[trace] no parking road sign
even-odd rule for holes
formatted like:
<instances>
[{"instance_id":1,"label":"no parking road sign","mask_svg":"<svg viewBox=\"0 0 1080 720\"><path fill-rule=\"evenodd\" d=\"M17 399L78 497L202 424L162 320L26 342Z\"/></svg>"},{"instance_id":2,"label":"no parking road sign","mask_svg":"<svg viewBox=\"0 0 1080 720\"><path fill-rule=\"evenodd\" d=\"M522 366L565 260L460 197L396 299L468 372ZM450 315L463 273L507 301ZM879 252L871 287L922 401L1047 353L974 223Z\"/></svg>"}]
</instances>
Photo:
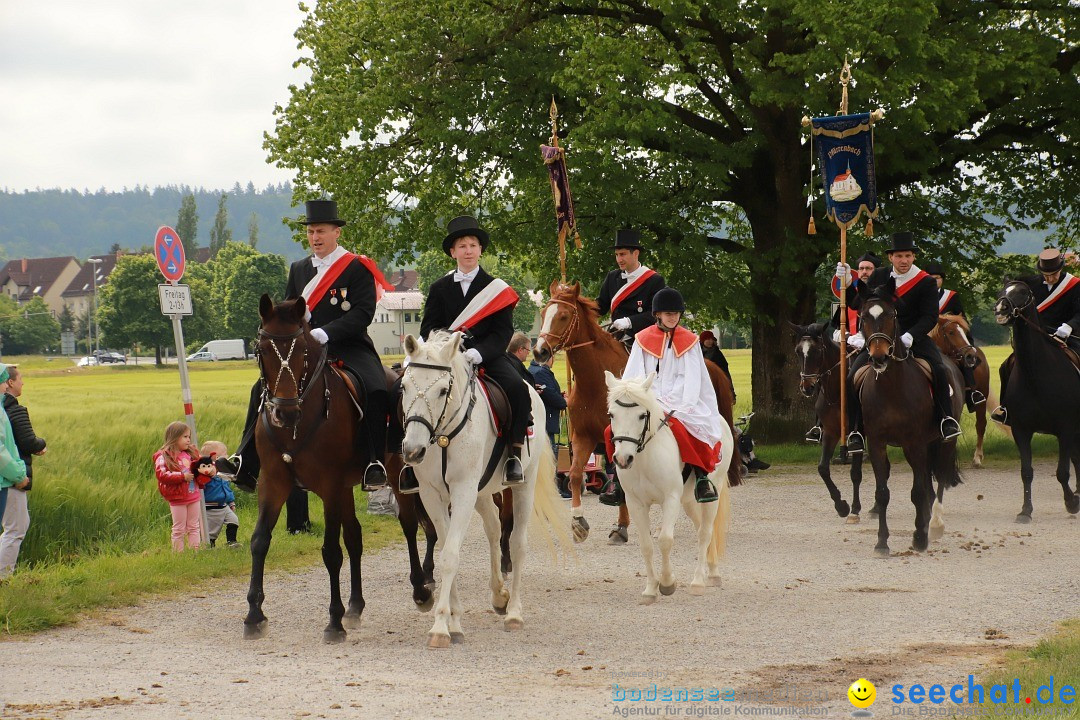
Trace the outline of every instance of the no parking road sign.
<instances>
[{"instance_id":1,"label":"no parking road sign","mask_svg":"<svg viewBox=\"0 0 1080 720\"><path fill-rule=\"evenodd\" d=\"M172 284L176 284L184 273L186 262L184 248L179 236L173 228L167 226L163 226L158 229L155 239L154 250L155 257L160 270L165 278Z\"/></svg>"}]
</instances>

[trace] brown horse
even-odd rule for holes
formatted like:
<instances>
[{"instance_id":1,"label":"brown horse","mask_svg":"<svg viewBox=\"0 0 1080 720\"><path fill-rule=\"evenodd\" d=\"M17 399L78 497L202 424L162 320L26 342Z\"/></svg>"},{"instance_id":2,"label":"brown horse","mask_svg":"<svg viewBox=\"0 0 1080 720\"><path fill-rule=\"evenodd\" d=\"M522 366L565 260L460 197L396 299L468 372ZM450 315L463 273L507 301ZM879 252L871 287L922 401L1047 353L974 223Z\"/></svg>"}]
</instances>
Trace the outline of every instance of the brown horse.
<instances>
[{"instance_id":1,"label":"brown horse","mask_svg":"<svg viewBox=\"0 0 1080 720\"><path fill-rule=\"evenodd\" d=\"M995 406L997 402L991 401L990 380L990 372L986 357L982 350L974 346L970 339L970 326L963 316L952 314L944 314L939 317L937 326L927 333L944 355L952 360L960 368L966 367L972 368L975 381L975 389L981 392L987 401L975 406L977 441L973 461L974 467L981 468L984 456L983 447L985 431L987 424L987 408Z\"/></svg>"},{"instance_id":2,"label":"brown horse","mask_svg":"<svg viewBox=\"0 0 1080 720\"><path fill-rule=\"evenodd\" d=\"M626 347L598 324L599 310L595 301L580 294L580 282L569 286L554 280L549 289L550 300L541 312L542 329L533 354L539 362L546 362L549 357L560 350L566 351L568 361L576 379L568 399L571 439L570 489L575 538L579 542L587 538L589 527L580 513L584 466L597 445L603 441L605 429L609 423L607 412L607 389L603 373L606 369L620 378L629 356ZM706 361L716 397L719 411L734 433L732 408L733 404L732 390L727 377L719 367ZM728 471L729 486L741 484L739 472L741 464L737 441L733 449L734 455ZM625 504L620 506L617 524L624 532L631 522Z\"/></svg>"},{"instance_id":3,"label":"brown horse","mask_svg":"<svg viewBox=\"0 0 1080 720\"><path fill-rule=\"evenodd\" d=\"M248 596L249 611L244 621L246 638L257 638L266 633L267 619L262 610L264 568L273 530L285 501L296 483L315 493L323 500L325 527L322 555L331 583L330 621L323 633L327 642L340 642L347 636L341 620L358 624L365 605L361 582L362 530L356 515L353 488L361 482L367 459L353 457L360 412L342 376L327 363L326 348L313 339L304 317L307 306L302 298L275 304L265 293L260 300L261 325L256 353L265 394L254 435L261 467L258 489L258 516L251 541L252 567ZM399 495L399 520L409 544L414 603L422 610L430 609L433 599L428 583L432 580L434 531L417 498ZM339 575L344 557L338 539L343 530L350 563L351 591L347 610L341 602ZM416 547L416 530L422 524L428 534L428 553L422 565ZM395 480L401 464L398 454L388 458L387 468ZM397 375L387 370L387 386L393 385Z\"/></svg>"}]
</instances>

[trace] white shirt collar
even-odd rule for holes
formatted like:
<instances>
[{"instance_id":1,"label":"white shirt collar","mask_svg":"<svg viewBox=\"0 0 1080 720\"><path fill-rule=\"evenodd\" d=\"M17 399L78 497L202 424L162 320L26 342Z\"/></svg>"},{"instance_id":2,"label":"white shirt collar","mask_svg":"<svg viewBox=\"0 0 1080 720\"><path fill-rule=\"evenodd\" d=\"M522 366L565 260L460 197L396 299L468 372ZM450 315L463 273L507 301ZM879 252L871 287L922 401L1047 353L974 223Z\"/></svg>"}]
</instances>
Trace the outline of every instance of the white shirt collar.
<instances>
[{"instance_id":1,"label":"white shirt collar","mask_svg":"<svg viewBox=\"0 0 1080 720\"><path fill-rule=\"evenodd\" d=\"M311 261L313 266L317 271L324 268L329 268L332 264L343 256L348 252L345 248L340 245L326 257L321 259L312 254Z\"/></svg>"},{"instance_id":2,"label":"white shirt collar","mask_svg":"<svg viewBox=\"0 0 1080 720\"><path fill-rule=\"evenodd\" d=\"M472 282L476 277L480 268L478 266L468 273L464 273L459 270L453 271L454 281L457 282Z\"/></svg>"},{"instance_id":3,"label":"white shirt collar","mask_svg":"<svg viewBox=\"0 0 1080 720\"><path fill-rule=\"evenodd\" d=\"M639 278L644 272L648 270L647 266L641 263L635 271L621 273L621 277L625 279L629 282L632 282Z\"/></svg>"},{"instance_id":4,"label":"white shirt collar","mask_svg":"<svg viewBox=\"0 0 1080 720\"><path fill-rule=\"evenodd\" d=\"M895 269L891 271L891 276L896 279L896 284L901 285L912 279L917 274L922 271L917 266L913 264L906 273L900 274L896 273Z\"/></svg>"}]
</instances>

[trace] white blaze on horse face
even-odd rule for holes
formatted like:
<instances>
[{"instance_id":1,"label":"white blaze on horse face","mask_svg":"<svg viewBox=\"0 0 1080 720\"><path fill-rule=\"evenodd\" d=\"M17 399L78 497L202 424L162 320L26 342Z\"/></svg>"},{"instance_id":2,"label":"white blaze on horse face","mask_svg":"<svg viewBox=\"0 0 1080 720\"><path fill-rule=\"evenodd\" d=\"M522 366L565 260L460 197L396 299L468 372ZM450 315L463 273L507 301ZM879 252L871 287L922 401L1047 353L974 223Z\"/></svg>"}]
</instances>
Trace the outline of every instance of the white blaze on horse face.
<instances>
[{"instance_id":1,"label":"white blaze on horse face","mask_svg":"<svg viewBox=\"0 0 1080 720\"><path fill-rule=\"evenodd\" d=\"M808 356L812 347L811 341L807 339L804 339L799 342L796 349L797 351L804 359Z\"/></svg>"},{"instance_id":2,"label":"white blaze on horse face","mask_svg":"<svg viewBox=\"0 0 1080 720\"><path fill-rule=\"evenodd\" d=\"M883 307L879 305L874 305L869 308L868 314L875 319L877 319L881 316L884 311Z\"/></svg>"},{"instance_id":3,"label":"white blaze on horse face","mask_svg":"<svg viewBox=\"0 0 1080 720\"><path fill-rule=\"evenodd\" d=\"M966 346L970 346L974 345L972 344L967 335L962 326L957 323L957 330Z\"/></svg>"},{"instance_id":4,"label":"white blaze on horse face","mask_svg":"<svg viewBox=\"0 0 1080 720\"><path fill-rule=\"evenodd\" d=\"M551 331L552 322L558 310L558 306L552 303L544 313L542 320L542 324L539 337L534 350L538 351L546 346L546 337Z\"/></svg>"}]
</instances>

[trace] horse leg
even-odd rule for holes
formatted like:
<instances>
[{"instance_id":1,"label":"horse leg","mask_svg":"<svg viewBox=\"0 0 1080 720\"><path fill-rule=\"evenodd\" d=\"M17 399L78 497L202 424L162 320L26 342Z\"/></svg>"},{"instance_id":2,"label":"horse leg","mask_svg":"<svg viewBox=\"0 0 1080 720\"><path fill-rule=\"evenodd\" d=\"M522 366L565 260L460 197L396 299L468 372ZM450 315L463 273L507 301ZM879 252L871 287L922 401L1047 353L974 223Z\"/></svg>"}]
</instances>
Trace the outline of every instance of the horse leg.
<instances>
[{"instance_id":1,"label":"horse leg","mask_svg":"<svg viewBox=\"0 0 1080 720\"><path fill-rule=\"evenodd\" d=\"M490 585L493 608L498 615L506 615L506 607L509 601L509 596L505 589L500 563L502 553L501 542L501 526L500 517L502 508L494 503L491 496L482 491L478 496L476 503L476 509L481 518L485 534L488 540L491 566Z\"/></svg>"},{"instance_id":2,"label":"horse leg","mask_svg":"<svg viewBox=\"0 0 1080 720\"><path fill-rule=\"evenodd\" d=\"M987 422L987 409L989 405L990 391L989 380L990 372L984 356L980 352L981 362L979 366L975 368L976 388L983 394L987 401L976 406L976 426L977 438L976 447L973 459L973 466L980 469L983 465L984 455L984 439Z\"/></svg>"},{"instance_id":3,"label":"horse leg","mask_svg":"<svg viewBox=\"0 0 1080 720\"><path fill-rule=\"evenodd\" d=\"M878 442L870 441L869 446L871 463L874 469L876 482L875 503L879 521L878 539L874 553L880 557L888 557L890 553L888 543L889 532L887 527L886 512L889 500L889 494L888 483L890 468L887 456L887 448L884 442Z\"/></svg>"},{"instance_id":4,"label":"horse leg","mask_svg":"<svg viewBox=\"0 0 1080 720\"><path fill-rule=\"evenodd\" d=\"M476 506L476 491L467 486L472 482L467 480L461 485L453 489L448 502L439 503L438 511L430 514L438 532L443 539L440 554L440 566L441 576L438 597L434 610L435 619L429 633L428 648L448 648L451 643L451 590L454 584L459 566L461 546L467 531L471 516L470 508ZM420 495L426 507L432 508L439 499L439 490L422 482ZM451 514L448 510L451 506L457 510Z\"/></svg>"},{"instance_id":5,"label":"horse leg","mask_svg":"<svg viewBox=\"0 0 1080 720\"><path fill-rule=\"evenodd\" d=\"M1023 485L1023 503L1022 508L1015 521L1021 524L1031 523L1033 508L1031 497L1031 489L1033 478L1031 443L1033 432L1013 426L1013 436L1019 452L1021 463L1021 477Z\"/></svg>"},{"instance_id":6,"label":"horse leg","mask_svg":"<svg viewBox=\"0 0 1080 720\"><path fill-rule=\"evenodd\" d=\"M426 586L427 576L419 558L417 536L419 525L417 514L417 499L415 494L404 495L396 494L399 505L399 522L407 544L410 566L409 580L413 590L412 597L415 604L422 613L431 609L434 600L430 589ZM431 543L428 543L428 557L431 553Z\"/></svg>"},{"instance_id":7,"label":"horse leg","mask_svg":"<svg viewBox=\"0 0 1080 720\"><path fill-rule=\"evenodd\" d=\"M514 571L510 578L509 599L504 626L505 631L521 630L524 625L522 603L522 581L526 560L529 519L533 512L536 483L550 481L538 476L535 460L526 474L527 481L524 487L514 490L512 502L513 512L513 531L510 538L510 550Z\"/></svg>"},{"instance_id":8,"label":"horse leg","mask_svg":"<svg viewBox=\"0 0 1080 720\"><path fill-rule=\"evenodd\" d=\"M500 495L494 496L502 502L495 502L499 509L499 518L501 527L500 534L501 570L504 576L514 571L509 549L509 541L514 527L513 508L513 497L510 489L504 489Z\"/></svg>"},{"instance_id":9,"label":"horse leg","mask_svg":"<svg viewBox=\"0 0 1080 720\"><path fill-rule=\"evenodd\" d=\"M861 511L860 489L863 478L863 454L860 453L850 457L850 477L853 489L853 499L848 523L858 523ZM869 516L873 517L875 513L871 512Z\"/></svg>"},{"instance_id":10,"label":"horse leg","mask_svg":"<svg viewBox=\"0 0 1080 720\"><path fill-rule=\"evenodd\" d=\"M659 591L659 584L653 561L653 542L649 528L649 517L648 506L636 499L632 499L628 494L627 499L627 507L634 520L642 531L638 533L640 550L645 562L647 581L638 604L647 605L652 604L658 599Z\"/></svg>"},{"instance_id":11,"label":"horse leg","mask_svg":"<svg viewBox=\"0 0 1080 720\"><path fill-rule=\"evenodd\" d=\"M848 503L842 499L841 493L831 478L830 460L839 439L825 431L823 439L818 467L818 472L825 484L832 500L836 511L840 517L848 517L851 509Z\"/></svg>"},{"instance_id":12,"label":"horse leg","mask_svg":"<svg viewBox=\"0 0 1080 720\"><path fill-rule=\"evenodd\" d=\"M881 510L880 502L875 491L875 502L871 509L868 512L868 516L871 518L879 517ZM891 466L886 453L884 459L884 465L886 469L886 477L891 473ZM873 467L873 462L870 463ZM860 466L860 473L861 471L861 464ZM876 474L876 468L875 470L875 476Z\"/></svg>"},{"instance_id":13,"label":"horse leg","mask_svg":"<svg viewBox=\"0 0 1080 720\"><path fill-rule=\"evenodd\" d=\"M571 492L571 528L575 542L581 543L588 537L590 526L584 517L581 505L581 497L583 488L584 468L587 458L594 448L595 442L590 448L588 444L590 439L585 437L576 429L572 434L571 442L572 450L571 466L569 476L569 485Z\"/></svg>"},{"instance_id":14,"label":"horse leg","mask_svg":"<svg viewBox=\"0 0 1080 720\"><path fill-rule=\"evenodd\" d=\"M350 486L341 490L342 523L344 543L349 558L350 572L350 596L342 623L349 629L359 629L361 621L361 617L366 604L363 597L361 565L363 549L362 527L356 515L354 495Z\"/></svg>"},{"instance_id":15,"label":"horse leg","mask_svg":"<svg viewBox=\"0 0 1080 720\"><path fill-rule=\"evenodd\" d=\"M936 496L933 505L932 513L929 525L929 538L934 541L939 540L943 537L945 528L943 505L943 500L946 483L944 479L938 478L937 485Z\"/></svg>"},{"instance_id":16,"label":"horse leg","mask_svg":"<svg viewBox=\"0 0 1080 720\"><path fill-rule=\"evenodd\" d=\"M681 494L681 504L684 511L691 519L695 525L697 540L697 553L694 573L688 590L691 595L702 595L706 586L709 582L708 549L712 541L714 521L718 508L719 502L699 504L693 498L693 488L690 483L686 483Z\"/></svg>"},{"instance_id":17,"label":"horse leg","mask_svg":"<svg viewBox=\"0 0 1080 720\"><path fill-rule=\"evenodd\" d=\"M341 529L340 505L328 496L324 501L325 534L322 549L322 557L329 577L330 587L329 623L324 630L324 641L329 643L342 642L347 636L341 621L345 611L340 592L340 571L343 559L343 555L339 540Z\"/></svg>"},{"instance_id":18,"label":"horse leg","mask_svg":"<svg viewBox=\"0 0 1080 720\"><path fill-rule=\"evenodd\" d=\"M1070 468L1073 438L1069 433L1063 433L1059 438L1059 460L1057 470L1057 478L1062 487L1066 509L1071 514L1076 514L1080 509L1080 498L1072 490L1070 486Z\"/></svg>"},{"instance_id":19,"label":"horse leg","mask_svg":"<svg viewBox=\"0 0 1080 720\"><path fill-rule=\"evenodd\" d=\"M263 580L266 556L270 547L272 532L279 518L282 507L289 490L289 484L282 482L276 482L264 471L259 489L259 512L250 543L252 566L247 598L249 610L244 622L244 638L255 639L265 636L267 629L267 618L261 609L265 598ZM284 487L284 492L280 491L279 486Z\"/></svg>"},{"instance_id":20,"label":"horse leg","mask_svg":"<svg viewBox=\"0 0 1080 720\"><path fill-rule=\"evenodd\" d=\"M928 467L927 448L921 443L916 443L903 448L904 455L913 471L913 483L910 497L915 509L915 529L913 534L912 547L916 552L923 552L927 549L929 540L928 528L930 515L931 501L933 496L931 479Z\"/></svg>"}]
</instances>

